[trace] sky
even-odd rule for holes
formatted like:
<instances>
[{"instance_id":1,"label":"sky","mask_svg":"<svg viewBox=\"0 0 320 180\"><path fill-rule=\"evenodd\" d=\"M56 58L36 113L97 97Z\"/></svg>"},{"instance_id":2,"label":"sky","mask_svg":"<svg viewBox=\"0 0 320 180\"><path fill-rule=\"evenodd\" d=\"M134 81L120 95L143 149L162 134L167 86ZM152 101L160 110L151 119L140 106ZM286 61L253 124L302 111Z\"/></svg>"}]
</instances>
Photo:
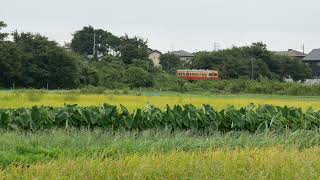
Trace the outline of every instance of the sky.
<instances>
[{"instance_id":1,"label":"sky","mask_svg":"<svg viewBox=\"0 0 320 180\"><path fill-rule=\"evenodd\" d=\"M118 36L126 34L130 36L138 36L148 39L150 47L164 52L175 50L186 50L192 52L204 50L214 50L216 44L217 49L229 48L233 46L249 45L253 42L264 42L270 50L281 50L294 49L302 51L303 44L305 47L305 51L308 52L315 48L320 48L320 0L314 0L26 0L1 0L0 13L0 19L8 24L6 31L19 31L40 33L61 44L71 41L73 33L85 26L89 25L107 30Z\"/></svg>"}]
</instances>

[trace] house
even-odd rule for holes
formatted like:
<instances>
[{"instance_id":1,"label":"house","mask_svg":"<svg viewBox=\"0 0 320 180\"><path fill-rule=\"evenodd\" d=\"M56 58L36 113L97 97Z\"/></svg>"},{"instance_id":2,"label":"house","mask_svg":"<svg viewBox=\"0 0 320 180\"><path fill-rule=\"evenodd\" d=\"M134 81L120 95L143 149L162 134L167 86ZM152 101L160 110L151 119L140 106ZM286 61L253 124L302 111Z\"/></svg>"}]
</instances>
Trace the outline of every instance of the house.
<instances>
[{"instance_id":1,"label":"house","mask_svg":"<svg viewBox=\"0 0 320 180\"><path fill-rule=\"evenodd\" d=\"M320 78L320 49L316 49L312 50L305 58L304 57L302 61L305 63L312 69L313 73L313 77L316 78Z\"/></svg>"},{"instance_id":2,"label":"house","mask_svg":"<svg viewBox=\"0 0 320 180\"><path fill-rule=\"evenodd\" d=\"M191 60L194 56L193 54L182 50L178 51L176 51L170 52L173 54L178 57L179 57L180 60L186 62L190 62Z\"/></svg>"},{"instance_id":3,"label":"house","mask_svg":"<svg viewBox=\"0 0 320 180\"><path fill-rule=\"evenodd\" d=\"M149 54L148 58L152 61L155 67L161 67L160 62L160 58L162 54L160 51L156 50L149 49Z\"/></svg>"},{"instance_id":4,"label":"house","mask_svg":"<svg viewBox=\"0 0 320 180\"><path fill-rule=\"evenodd\" d=\"M302 52L291 49L286 50L288 51L274 51L273 53L277 55L288 56L292 58L299 59L301 60L302 59L306 56L306 54Z\"/></svg>"}]
</instances>

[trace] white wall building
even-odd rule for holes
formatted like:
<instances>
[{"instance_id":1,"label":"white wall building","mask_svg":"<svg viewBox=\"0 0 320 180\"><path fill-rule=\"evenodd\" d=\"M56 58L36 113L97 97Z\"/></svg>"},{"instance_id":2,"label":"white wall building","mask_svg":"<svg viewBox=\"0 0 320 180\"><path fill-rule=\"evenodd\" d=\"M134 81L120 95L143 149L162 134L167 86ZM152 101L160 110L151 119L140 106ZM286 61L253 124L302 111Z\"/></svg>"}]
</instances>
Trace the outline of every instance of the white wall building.
<instances>
[{"instance_id":1,"label":"white wall building","mask_svg":"<svg viewBox=\"0 0 320 180\"><path fill-rule=\"evenodd\" d=\"M160 58L162 53L160 51L154 50L150 50L148 58L152 61L153 61L154 66L157 67L161 67L160 62Z\"/></svg>"}]
</instances>

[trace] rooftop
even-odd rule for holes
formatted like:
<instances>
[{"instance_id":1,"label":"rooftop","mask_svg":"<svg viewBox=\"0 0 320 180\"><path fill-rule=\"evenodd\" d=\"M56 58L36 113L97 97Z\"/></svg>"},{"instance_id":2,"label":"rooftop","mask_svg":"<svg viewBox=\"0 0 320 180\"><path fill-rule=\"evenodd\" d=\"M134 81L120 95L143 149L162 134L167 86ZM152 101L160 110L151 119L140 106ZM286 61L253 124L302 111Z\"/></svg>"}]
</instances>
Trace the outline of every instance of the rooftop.
<instances>
[{"instance_id":1,"label":"rooftop","mask_svg":"<svg viewBox=\"0 0 320 180\"><path fill-rule=\"evenodd\" d=\"M315 49L311 51L303 60L304 61L320 61L320 49Z\"/></svg>"},{"instance_id":2,"label":"rooftop","mask_svg":"<svg viewBox=\"0 0 320 180\"><path fill-rule=\"evenodd\" d=\"M286 50L288 51L275 51L273 52L277 55L287 56L294 57L302 57L302 58L306 56L306 54L302 52L291 49Z\"/></svg>"},{"instance_id":3,"label":"rooftop","mask_svg":"<svg viewBox=\"0 0 320 180\"><path fill-rule=\"evenodd\" d=\"M151 53L158 52L156 53L163 54L159 51L154 49L148 48L148 52Z\"/></svg>"},{"instance_id":4,"label":"rooftop","mask_svg":"<svg viewBox=\"0 0 320 180\"><path fill-rule=\"evenodd\" d=\"M174 51L171 53L179 57L193 57L195 56L191 53L181 50L179 51Z\"/></svg>"}]
</instances>

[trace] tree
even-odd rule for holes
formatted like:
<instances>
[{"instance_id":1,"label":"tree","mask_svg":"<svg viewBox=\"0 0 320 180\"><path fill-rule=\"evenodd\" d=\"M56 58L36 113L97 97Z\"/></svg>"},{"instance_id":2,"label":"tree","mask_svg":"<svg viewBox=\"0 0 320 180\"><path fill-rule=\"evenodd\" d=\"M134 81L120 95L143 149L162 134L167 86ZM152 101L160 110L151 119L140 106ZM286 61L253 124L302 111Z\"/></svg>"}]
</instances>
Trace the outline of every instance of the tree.
<instances>
[{"instance_id":1,"label":"tree","mask_svg":"<svg viewBox=\"0 0 320 180\"><path fill-rule=\"evenodd\" d=\"M99 78L99 82L98 85L102 87L105 87L113 89L119 88L123 88L124 84L123 83L123 75L125 68L125 67L121 60L116 59L118 58L112 57L107 57L105 58L104 58L100 61L89 63L97 70L97 74Z\"/></svg>"},{"instance_id":2,"label":"tree","mask_svg":"<svg viewBox=\"0 0 320 180\"><path fill-rule=\"evenodd\" d=\"M160 57L160 63L163 69L168 72L172 73L176 73L175 72L178 68L182 66L182 64L179 58L180 57L178 57L171 53L165 53L167 54L162 54Z\"/></svg>"},{"instance_id":3,"label":"tree","mask_svg":"<svg viewBox=\"0 0 320 180\"><path fill-rule=\"evenodd\" d=\"M192 64L192 68L199 69L213 69L220 70L222 69L223 59L214 53L204 52L198 52L200 53L196 53L194 58L193 59Z\"/></svg>"},{"instance_id":4,"label":"tree","mask_svg":"<svg viewBox=\"0 0 320 180\"><path fill-rule=\"evenodd\" d=\"M29 60L29 56L25 56L25 54L22 50L17 47L15 43L9 42L6 43L0 43L0 86L5 87L12 87L15 83L15 85L19 85L23 84L26 79L23 74L23 70L25 67L22 62Z\"/></svg>"},{"instance_id":5,"label":"tree","mask_svg":"<svg viewBox=\"0 0 320 180\"><path fill-rule=\"evenodd\" d=\"M144 87L153 87L154 81L153 77L146 71L141 68L137 67L131 67L127 69L124 74L125 83L126 83L132 88L137 87L135 88Z\"/></svg>"},{"instance_id":6,"label":"tree","mask_svg":"<svg viewBox=\"0 0 320 180\"><path fill-rule=\"evenodd\" d=\"M6 43L0 51L6 55L2 64L2 68L6 69L5 73L11 75L9 79L5 79L4 83L7 88L14 83L20 87L26 87L43 88L49 85L49 88L73 88L79 86L79 66L78 57L66 52L53 41L50 41L45 37L38 34L26 33L18 33L16 32L12 34L13 36L14 42ZM6 62L10 64L10 66L5 65Z\"/></svg>"},{"instance_id":7,"label":"tree","mask_svg":"<svg viewBox=\"0 0 320 180\"><path fill-rule=\"evenodd\" d=\"M88 85L97 86L99 85L100 77L99 79L99 74L98 70L89 63L87 62L82 62L80 65L81 69L80 74L80 81L81 85L88 86Z\"/></svg>"},{"instance_id":8,"label":"tree","mask_svg":"<svg viewBox=\"0 0 320 180\"><path fill-rule=\"evenodd\" d=\"M297 81L298 80L304 80L308 78L311 78L312 74L312 70L302 62L300 60L290 59L291 60L287 60L284 64L283 62L283 77L285 77L290 76L293 80Z\"/></svg>"},{"instance_id":9,"label":"tree","mask_svg":"<svg viewBox=\"0 0 320 180\"><path fill-rule=\"evenodd\" d=\"M2 33L0 32L0 41L2 41L9 35L6 33ZM0 31L7 26L7 24L6 24L2 21L0 21Z\"/></svg>"},{"instance_id":10,"label":"tree","mask_svg":"<svg viewBox=\"0 0 320 180\"><path fill-rule=\"evenodd\" d=\"M102 55L104 56L110 53L110 51L115 51L117 50L119 45L120 45L120 39L109 32L101 29L95 29L91 26L86 26L81 29L82 30L76 31L73 35L73 37L70 45L73 50L74 51L80 54L85 56L92 55L96 56L98 55ZM95 54L93 54L94 49L94 40L95 42Z\"/></svg>"},{"instance_id":11,"label":"tree","mask_svg":"<svg viewBox=\"0 0 320 180\"><path fill-rule=\"evenodd\" d=\"M131 64L135 59L138 60L147 60L148 58L148 50L147 41L141 38L134 36L136 37L131 38L127 35L120 37L121 43L118 49L121 55L122 60L127 64Z\"/></svg>"}]
</instances>

